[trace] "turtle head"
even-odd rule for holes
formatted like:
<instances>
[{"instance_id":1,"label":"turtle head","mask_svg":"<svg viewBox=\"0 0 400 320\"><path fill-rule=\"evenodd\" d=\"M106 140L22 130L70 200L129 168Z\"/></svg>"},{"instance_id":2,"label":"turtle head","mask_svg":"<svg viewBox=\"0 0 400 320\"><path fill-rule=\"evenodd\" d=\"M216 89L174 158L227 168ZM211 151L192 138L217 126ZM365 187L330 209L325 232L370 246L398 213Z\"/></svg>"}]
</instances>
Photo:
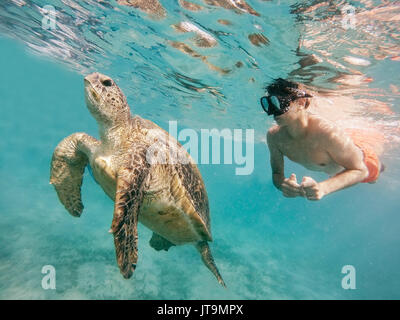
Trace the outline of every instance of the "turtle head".
<instances>
[{"instance_id":1,"label":"turtle head","mask_svg":"<svg viewBox=\"0 0 400 320\"><path fill-rule=\"evenodd\" d=\"M118 124L119 122L124 123L129 119L131 115L129 107L125 96L120 89L110 77L97 73L92 73L84 78L85 90L85 98L88 109L95 118L99 124L110 126Z\"/></svg>"}]
</instances>

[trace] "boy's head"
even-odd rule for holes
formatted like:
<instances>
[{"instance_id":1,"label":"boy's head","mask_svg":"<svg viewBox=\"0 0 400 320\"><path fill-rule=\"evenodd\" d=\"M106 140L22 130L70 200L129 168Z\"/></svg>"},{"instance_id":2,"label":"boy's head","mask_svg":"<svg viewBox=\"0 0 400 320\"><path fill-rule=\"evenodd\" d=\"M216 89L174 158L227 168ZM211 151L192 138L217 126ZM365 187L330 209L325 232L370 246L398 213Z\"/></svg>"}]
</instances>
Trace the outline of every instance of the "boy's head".
<instances>
[{"instance_id":1,"label":"boy's head","mask_svg":"<svg viewBox=\"0 0 400 320\"><path fill-rule=\"evenodd\" d=\"M267 95L261 98L261 104L264 110L268 115L272 115L277 116L281 115L288 111L293 101L303 98L309 98L313 96L300 89L299 84L281 78L277 78L274 82L267 86ZM304 108L307 108L309 104L308 100Z\"/></svg>"}]
</instances>

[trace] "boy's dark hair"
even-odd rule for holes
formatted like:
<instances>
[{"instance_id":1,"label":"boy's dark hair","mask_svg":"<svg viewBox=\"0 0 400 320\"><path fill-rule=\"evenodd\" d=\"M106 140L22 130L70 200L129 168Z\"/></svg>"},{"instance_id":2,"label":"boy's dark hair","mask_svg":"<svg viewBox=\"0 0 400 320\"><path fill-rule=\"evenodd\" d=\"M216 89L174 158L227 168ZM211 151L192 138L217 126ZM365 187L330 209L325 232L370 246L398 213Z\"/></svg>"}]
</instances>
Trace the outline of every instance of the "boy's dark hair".
<instances>
[{"instance_id":1,"label":"boy's dark hair","mask_svg":"<svg viewBox=\"0 0 400 320\"><path fill-rule=\"evenodd\" d=\"M281 109L287 108L291 102L297 99L305 97L312 97L312 96L299 88L299 84L280 78L276 79L270 84L266 88L270 96L276 96L280 103Z\"/></svg>"},{"instance_id":2,"label":"boy's dark hair","mask_svg":"<svg viewBox=\"0 0 400 320\"><path fill-rule=\"evenodd\" d=\"M267 86L268 93L271 95L280 96L285 96L289 94L294 90L299 88L299 86L297 83L282 79L283 78L277 78L279 79L275 79L272 83Z\"/></svg>"}]
</instances>

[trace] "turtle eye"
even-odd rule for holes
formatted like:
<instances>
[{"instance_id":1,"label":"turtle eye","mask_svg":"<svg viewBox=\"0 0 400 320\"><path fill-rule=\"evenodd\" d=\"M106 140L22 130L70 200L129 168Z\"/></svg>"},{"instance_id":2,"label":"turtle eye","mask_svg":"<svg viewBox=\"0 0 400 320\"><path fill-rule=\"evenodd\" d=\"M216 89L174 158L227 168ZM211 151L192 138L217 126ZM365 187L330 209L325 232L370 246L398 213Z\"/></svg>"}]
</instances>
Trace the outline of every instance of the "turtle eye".
<instances>
[{"instance_id":1,"label":"turtle eye","mask_svg":"<svg viewBox=\"0 0 400 320\"><path fill-rule=\"evenodd\" d=\"M104 86L109 87L113 85L113 84L112 80L108 79L104 80L103 79L102 83Z\"/></svg>"}]
</instances>

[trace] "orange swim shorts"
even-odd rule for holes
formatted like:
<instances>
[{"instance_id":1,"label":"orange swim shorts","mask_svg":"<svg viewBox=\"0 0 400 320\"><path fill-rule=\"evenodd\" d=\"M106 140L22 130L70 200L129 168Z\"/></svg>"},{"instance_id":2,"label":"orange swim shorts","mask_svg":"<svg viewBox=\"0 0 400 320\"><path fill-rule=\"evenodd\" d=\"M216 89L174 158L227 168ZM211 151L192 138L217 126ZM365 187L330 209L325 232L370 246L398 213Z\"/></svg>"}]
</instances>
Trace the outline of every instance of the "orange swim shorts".
<instances>
[{"instance_id":1,"label":"orange swim shorts","mask_svg":"<svg viewBox=\"0 0 400 320\"><path fill-rule=\"evenodd\" d=\"M361 182L364 183L368 183L375 182L378 178L380 174L381 170L381 166L380 161L376 153L371 146L371 142L368 140L368 136L362 134L362 130L349 129L345 131L351 138L356 146L360 148L363 152L364 156L364 162L369 171L369 175L366 179Z\"/></svg>"}]
</instances>

